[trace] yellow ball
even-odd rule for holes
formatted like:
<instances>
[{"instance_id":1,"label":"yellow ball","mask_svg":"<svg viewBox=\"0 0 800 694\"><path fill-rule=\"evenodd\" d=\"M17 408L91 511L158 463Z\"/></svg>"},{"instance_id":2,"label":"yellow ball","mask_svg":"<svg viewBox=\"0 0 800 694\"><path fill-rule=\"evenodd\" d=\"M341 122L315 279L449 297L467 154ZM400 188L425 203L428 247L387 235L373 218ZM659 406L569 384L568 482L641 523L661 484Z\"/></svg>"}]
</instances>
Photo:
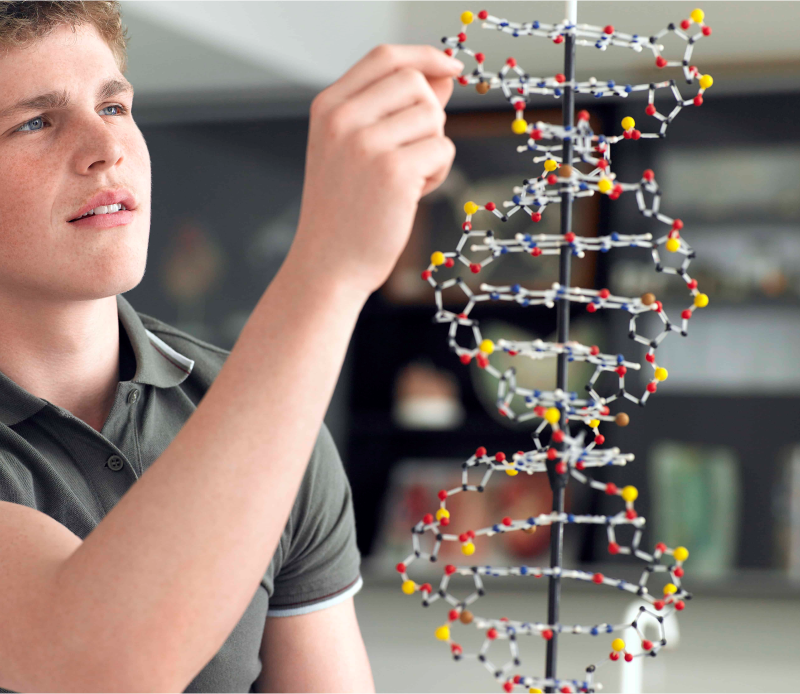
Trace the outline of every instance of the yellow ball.
<instances>
[{"instance_id":1,"label":"yellow ball","mask_svg":"<svg viewBox=\"0 0 800 694\"><path fill-rule=\"evenodd\" d=\"M600 424L600 420L596 419L592 419L589 423L590 428L595 428L599 426Z\"/></svg>"},{"instance_id":2,"label":"yellow ball","mask_svg":"<svg viewBox=\"0 0 800 694\"><path fill-rule=\"evenodd\" d=\"M470 24L474 21L474 17L473 13L469 11L466 11L461 14L460 19L463 24Z\"/></svg>"},{"instance_id":3,"label":"yellow ball","mask_svg":"<svg viewBox=\"0 0 800 694\"><path fill-rule=\"evenodd\" d=\"M560 412L556 407L551 407L546 410L545 415L545 419L551 424L557 423L560 419Z\"/></svg>"},{"instance_id":4,"label":"yellow ball","mask_svg":"<svg viewBox=\"0 0 800 694\"><path fill-rule=\"evenodd\" d=\"M667 240L666 245L666 249L671 252L675 252L679 250L680 246L679 239L672 238Z\"/></svg>"},{"instance_id":5,"label":"yellow ball","mask_svg":"<svg viewBox=\"0 0 800 694\"><path fill-rule=\"evenodd\" d=\"M512 131L516 134L522 134L526 133L528 125L527 121L525 119L517 118L512 123Z\"/></svg>"},{"instance_id":6,"label":"yellow ball","mask_svg":"<svg viewBox=\"0 0 800 694\"><path fill-rule=\"evenodd\" d=\"M669 583L664 586L664 594L666 595L670 595L676 593L678 589L674 584L670 583Z\"/></svg>"},{"instance_id":7,"label":"yellow ball","mask_svg":"<svg viewBox=\"0 0 800 694\"><path fill-rule=\"evenodd\" d=\"M475 214L479 208L473 201L468 201L464 206L464 212L469 215Z\"/></svg>"},{"instance_id":8,"label":"yellow ball","mask_svg":"<svg viewBox=\"0 0 800 694\"><path fill-rule=\"evenodd\" d=\"M445 257L443 253L439 251L435 251L431 256L431 263L436 266L442 265L445 261Z\"/></svg>"},{"instance_id":9,"label":"yellow ball","mask_svg":"<svg viewBox=\"0 0 800 694\"><path fill-rule=\"evenodd\" d=\"M444 518L450 518L450 514L448 510L443 508L439 508L441 509L438 509L435 515L436 515L436 519L440 521Z\"/></svg>"},{"instance_id":10,"label":"yellow ball","mask_svg":"<svg viewBox=\"0 0 800 694\"><path fill-rule=\"evenodd\" d=\"M468 556L473 554L475 551L475 546L472 542L468 542L462 546L461 550L463 554Z\"/></svg>"},{"instance_id":11,"label":"yellow ball","mask_svg":"<svg viewBox=\"0 0 800 694\"><path fill-rule=\"evenodd\" d=\"M542 690L537 688L530 688L529 690L529 694L542 694Z\"/></svg>"},{"instance_id":12,"label":"yellow ball","mask_svg":"<svg viewBox=\"0 0 800 694\"><path fill-rule=\"evenodd\" d=\"M701 77L699 81L700 86L702 89L706 89L710 88L713 84L713 77L708 74Z\"/></svg>"},{"instance_id":13,"label":"yellow ball","mask_svg":"<svg viewBox=\"0 0 800 694\"><path fill-rule=\"evenodd\" d=\"M623 129L628 130L635 128L635 120L631 117L624 117L621 122Z\"/></svg>"},{"instance_id":14,"label":"yellow ball","mask_svg":"<svg viewBox=\"0 0 800 694\"><path fill-rule=\"evenodd\" d=\"M443 641L446 641L450 639L450 630L448 625L444 625L436 628L435 634L436 638Z\"/></svg>"},{"instance_id":15,"label":"yellow ball","mask_svg":"<svg viewBox=\"0 0 800 694\"><path fill-rule=\"evenodd\" d=\"M557 169L558 165L556 161L552 159L547 159L544 163L544 167L546 171L551 172Z\"/></svg>"},{"instance_id":16,"label":"yellow ball","mask_svg":"<svg viewBox=\"0 0 800 694\"><path fill-rule=\"evenodd\" d=\"M622 498L627 502L632 502L636 500L638 496L638 489L634 486L628 485L623 488L622 493Z\"/></svg>"},{"instance_id":17,"label":"yellow ball","mask_svg":"<svg viewBox=\"0 0 800 694\"><path fill-rule=\"evenodd\" d=\"M701 293L696 295L694 301L694 305L699 308L706 307L709 302L709 297L705 294Z\"/></svg>"},{"instance_id":18,"label":"yellow ball","mask_svg":"<svg viewBox=\"0 0 800 694\"><path fill-rule=\"evenodd\" d=\"M624 640L620 638L617 638L613 640L611 645L613 650L619 652L625 649L625 644Z\"/></svg>"},{"instance_id":19,"label":"yellow ball","mask_svg":"<svg viewBox=\"0 0 800 694\"><path fill-rule=\"evenodd\" d=\"M415 584L413 580L408 580L402 583L401 589L405 594L410 595L415 592Z\"/></svg>"},{"instance_id":20,"label":"yellow ball","mask_svg":"<svg viewBox=\"0 0 800 694\"><path fill-rule=\"evenodd\" d=\"M479 349L486 354L491 354L494 350L494 343L488 339L484 339L480 344Z\"/></svg>"},{"instance_id":21,"label":"yellow ball","mask_svg":"<svg viewBox=\"0 0 800 694\"><path fill-rule=\"evenodd\" d=\"M700 9L696 9L691 12L690 17L694 22L699 23L703 21L704 17L704 12Z\"/></svg>"},{"instance_id":22,"label":"yellow ball","mask_svg":"<svg viewBox=\"0 0 800 694\"><path fill-rule=\"evenodd\" d=\"M668 370L662 367L659 367L655 369L654 377L659 381L665 381L668 377Z\"/></svg>"},{"instance_id":23,"label":"yellow ball","mask_svg":"<svg viewBox=\"0 0 800 694\"><path fill-rule=\"evenodd\" d=\"M688 550L685 547L681 546L675 549L673 553L674 558L678 561L684 561L688 558L689 554Z\"/></svg>"},{"instance_id":24,"label":"yellow ball","mask_svg":"<svg viewBox=\"0 0 800 694\"><path fill-rule=\"evenodd\" d=\"M518 474L518 470L514 469L506 469L505 471L507 475L511 476L515 476Z\"/></svg>"},{"instance_id":25,"label":"yellow ball","mask_svg":"<svg viewBox=\"0 0 800 694\"><path fill-rule=\"evenodd\" d=\"M598 182L598 190L602 193L608 193L612 189L613 185L609 179L605 178L601 178Z\"/></svg>"}]
</instances>

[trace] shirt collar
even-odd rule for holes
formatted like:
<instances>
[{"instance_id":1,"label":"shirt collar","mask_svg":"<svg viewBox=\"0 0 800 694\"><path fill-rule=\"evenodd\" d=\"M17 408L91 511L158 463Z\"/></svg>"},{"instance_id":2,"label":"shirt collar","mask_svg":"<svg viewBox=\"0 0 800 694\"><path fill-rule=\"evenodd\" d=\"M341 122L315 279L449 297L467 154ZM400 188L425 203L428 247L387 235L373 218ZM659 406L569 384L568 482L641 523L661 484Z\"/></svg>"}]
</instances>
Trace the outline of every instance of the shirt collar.
<instances>
[{"instance_id":1,"label":"shirt collar","mask_svg":"<svg viewBox=\"0 0 800 694\"><path fill-rule=\"evenodd\" d=\"M183 355L145 328L139 316L129 302L121 295L116 295L119 321L127 334L136 358L136 372L131 382L153 385L162 388L169 388L180 384L190 375L195 362ZM0 423L8 426L12 426L35 414L49 403L46 400L33 395L0 372Z\"/></svg>"}]
</instances>

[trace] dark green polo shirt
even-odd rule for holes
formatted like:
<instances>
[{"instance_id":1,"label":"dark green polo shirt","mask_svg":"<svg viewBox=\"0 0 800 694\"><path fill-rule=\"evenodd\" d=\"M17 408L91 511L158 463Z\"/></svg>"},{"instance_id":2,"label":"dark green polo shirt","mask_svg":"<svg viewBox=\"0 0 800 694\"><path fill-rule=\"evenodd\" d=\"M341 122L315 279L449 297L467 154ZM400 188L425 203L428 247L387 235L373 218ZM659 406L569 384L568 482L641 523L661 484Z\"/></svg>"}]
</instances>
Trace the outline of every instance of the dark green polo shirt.
<instances>
[{"instance_id":1,"label":"dark green polo shirt","mask_svg":"<svg viewBox=\"0 0 800 694\"><path fill-rule=\"evenodd\" d=\"M196 408L226 360L229 351L208 344L147 315L136 312L124 297L117 295L120 330L120 377L115 400L101 433L59 407L24 390L0 372L0 499L37 509L60 522L83 540L167 447ZM222 647L188 687L185 692L250 692L263 667L259 654L266 617L295 615L326 608L355 594L362 587L350 487L331 434L323 423L289 518L276 551L249 606Z\"/></svg>"}]
</instances>

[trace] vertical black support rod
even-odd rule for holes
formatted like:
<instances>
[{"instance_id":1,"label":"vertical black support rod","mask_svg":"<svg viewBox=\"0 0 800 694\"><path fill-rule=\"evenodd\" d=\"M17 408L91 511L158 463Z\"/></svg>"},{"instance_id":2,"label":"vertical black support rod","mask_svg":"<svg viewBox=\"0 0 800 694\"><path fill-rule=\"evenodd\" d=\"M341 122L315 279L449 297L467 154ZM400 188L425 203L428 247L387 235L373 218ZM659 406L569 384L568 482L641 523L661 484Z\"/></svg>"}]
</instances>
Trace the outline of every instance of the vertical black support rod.
<instances>
[{"instance_id":1,"label":"vertical black support rod","mask_svg":"<svg viewBox=\"0 0 800 694\"><path fill-rule=\"evenodd\" d=\"M575 79L574 59L575 55L575 36L568 32L565 38L565 69L566 85L562 99L562 110L563 126L574 128L574 93L572 85ZM564 513L565 486L569 475L557 475L554 468L556 462L552 461L547 465L553 496L553 513ZM558 624L561 592L560 576L550 575L548 589L548 625ZM561 567L563 552L563 523L558 522L551 525L550 548L550 568ZM569 340L570 303L568 299L562 299L557 302L557 342L564 343ZM561 195L561 235L572 230L572 195L568 183L563 183ZM556 678L558 633L554 630L552 638L546 644L546 678ZM571 248L565 244L560 252L559 283L564 288L570 287L570 270ZM568 391L568 363L566 353L557 356L557 388ZM573 149L572 132L567 132L563 142L562 163L572 165ZM567 420L562 410L560 425L568 434ZM553 687L546 687L547 692L555 691Z\"/></svg>"}]
</instances>

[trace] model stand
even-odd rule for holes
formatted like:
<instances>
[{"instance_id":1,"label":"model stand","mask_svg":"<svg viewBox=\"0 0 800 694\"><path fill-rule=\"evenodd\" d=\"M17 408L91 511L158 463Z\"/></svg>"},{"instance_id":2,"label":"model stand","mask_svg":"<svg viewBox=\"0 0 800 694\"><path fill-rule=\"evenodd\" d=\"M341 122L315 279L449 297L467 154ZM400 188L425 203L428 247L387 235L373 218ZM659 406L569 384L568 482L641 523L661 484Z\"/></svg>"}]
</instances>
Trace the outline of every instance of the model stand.
<instances>
[{"instance_id":1,"label":"model stand","mask_svg":"<svg viewBox=\"0 0 800 694\"><path fill-rule=\"evenodd\" d=\"M624 411L613 415L609 405L618 400L644 405L669 372L655 360L657 347L672 332L685 336L695 310L709 303L687 271L695 254L682 235L683 223L660 212L661 193L652 170L645 170L639 182L620 183L612 170L611 146L625 140L665 137L667 127L685 106L700 106L713 80L689 63L695 42L711 33L701 10L651 36L622 33L612 26L600 27L577 23L577 2L567 2L567 19L557 24L506 21L484 12L463 12L459 35L442 39L449 56L467 55L477 63L473 73L458 77L460 85L474 85L479 94L500 88L514 109L513 132L527 139L516 151L534 153L532 162L544 169L537 177L524 180L500 211L495 203L466 202L461 236L454 252L435 252L421 277L435 289L436 321L449 324L449 346L466 366L473 362L499 380L498 407L500 414L519 421L537 419L532 450L490 454L481 446L463 465L461 486L439 492L439 509L424 516L412 529L413 552L397 566L405 594L420 593L425 607L441 599L449 604L446 622L436 629L435 637L447 643L455 660L474 659L482 663L506 691L594 691L602 687L594 678L599 666L646 656L654 657L665 644L664 618L684 608L691 595L681 586L688 549L657 543L651 552L639 546L645 521L636 511L637 488L596 481L590 470L607 465L623 466L634 458L616 448L601 448L605 441L599 427L607 421L626 427L631 419ZM616 296L605 290L570 287L570 258L620 247L649 249L657 271L680 276L693 299L677 320L671 320L654 294L631 297ZM491 526L456 534L446 532L451 519L446 500L461 492L483 492L495 472L509 475L547 473L553 492L553 512L525 518L502 517ZM538 526L551 526L551 566L445 566L438 588L414 582L407 572L415 560L435 561L443 542L459 542L465 558L475 553L476 545L499 533L534 532ZM699 83L698 94L684 100L674 79L646 84L617 84L612 80L575 81L575 48L579 45L606 51L610 46L652 52L657 69L681 68L687 84ZM510 57L496 74L487 70L485 55L467 46L467 32L477 18L484 28L518 36L542 37L565 47L564 74L533 78ZM569 625L559 622L561 579L583 581L629 592L646 601L633 623ZM557 343L483 339L477 320L469 318L475 304L485 301L506 301L557 308ZM633 191L641 214L665 225L664 235L615 233L602 237L581 237L572 232L572 200L598 194L614 199ZM548 577L548 613L546 622L527 622L478 616L473 605L485 593L482 576ZM609 554L633 556L646 564L637 583L562 566L563 527L576 522L606 527ZM584 305L586 310L617 309L630 314L629 338L648 347L642 364L569 340L570 305ZM456 271L475 273L508 252L560 256L559 282L546 290L480 284L480 294L474 293ZM574 93L624 97L645 89L649 94L645 114L661 124L657 132L640 132L631 116L623 118L621 135L597 135L591 130L587 110L574 115ZM560 633L609 637L610 654L587 666L584 676L568 679L556 676L557 642ZM513 357L557 360L556 388L550 392L518 386L514 367L502 372L492 365L491 355L501 350ZM524 211L536 224L549 204L561 203L561 234L555 235L527 233L504 239L488 228L474 227ZM564 490L569 479L620 499L620 511L611 516L564 513ZM563 124L528 123L523 117L530 97L535 94L562 98ZM528 635L547 640L545 675L523 670L517 641ZM584 399L567 390L568 363L582 360L596 366ZM486 632L479 652L466 653L455 637L467 625ZM687 43L682 60L666 60L659 40L669 31ZM663 330L653 339L637 332L637 318L651 312L660 318ZM442 291L455 286L465 294L466 306L457 314L443 308ZM653 372L641 395L626 390L626 373L644 368ZM618 374L618 391L604 398L594 389L598 378L606 370ZM458 575L471 577L475 590L463 600L448 592L449 582ZM659 89L669 91L676 102L669 113L659 113L654 102ZM655 622L661 638L646 640L642 625L648 620ZM616 528L633 526L630 546L617 541ZM460 325L473 334L474 346L459 345L457 336ZM515 395L524 399L527 413L517 413L510 404ZM475 469L485 469L477 483L469 481ZM422 539L430 533L431 550L423 551ZM664 265L663 253L681 262Z\"/></svg>"}]
</instances>

